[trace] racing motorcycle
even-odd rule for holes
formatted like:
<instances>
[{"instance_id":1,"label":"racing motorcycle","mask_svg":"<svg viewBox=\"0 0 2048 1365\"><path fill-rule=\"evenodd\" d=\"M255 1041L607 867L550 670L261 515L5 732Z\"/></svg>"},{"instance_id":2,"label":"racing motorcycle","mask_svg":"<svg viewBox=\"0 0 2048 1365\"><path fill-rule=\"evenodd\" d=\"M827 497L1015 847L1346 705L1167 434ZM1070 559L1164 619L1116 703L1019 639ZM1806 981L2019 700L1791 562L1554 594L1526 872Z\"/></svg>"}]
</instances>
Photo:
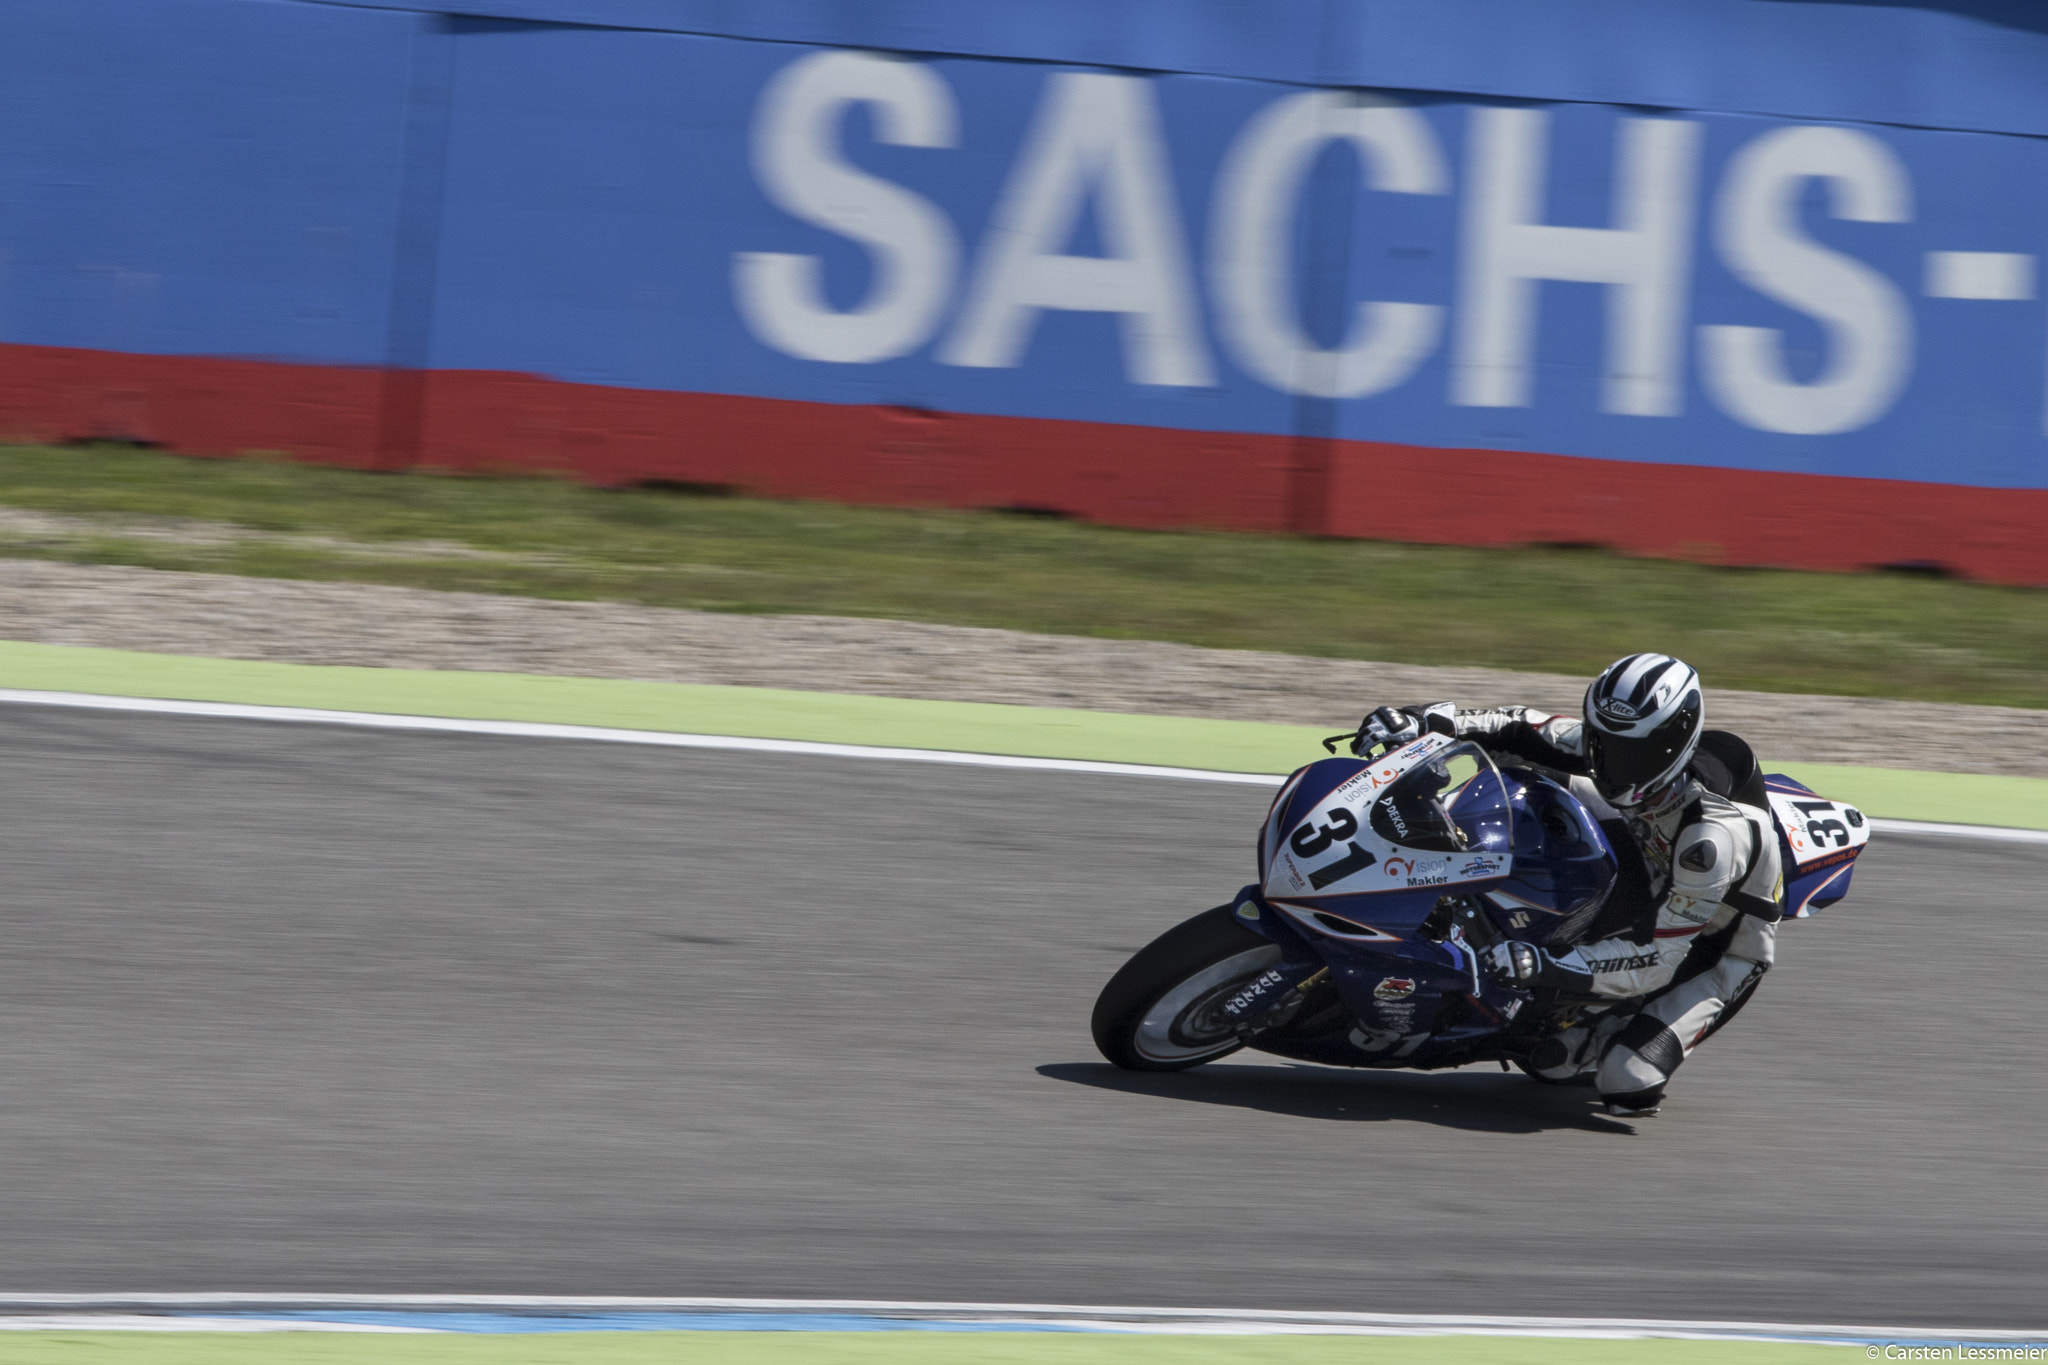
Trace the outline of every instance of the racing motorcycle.
<instances>
[{"instance_id":1,"label":"racing motorcycle","mask_svg":"<svg viewBox=\"0 0 2048 1365\"><path fill-rule=\"evenodd\" d=\"M1546 773L1438 733L1399 746L1371 745L1362 732L1323 741L1329 750L1348 739L1356 756L1315 760L1286 778L1259 831L1258 880L1231 900L1175 927L1138 952L1104 987L1091 1017L1094 1040L1105 1058L1125 1069L1175 1072L1246 1048L1302 1061L1355 1067L1437 1069L1494 1061L1539 1076L1530 1059L1542 1042L1581 1022L1603 1033L1623 1026L1635 1005L1518 987L1481 970L1480 953L1506 939L1562 951L1628 914L1625 878L1615 844L1629 836L1619 821L1604 826L1565 786ZM1780 915L1800 919L1842 898L1871 831L1863 814L1781 775L1763 775L1746 743L1728 732L1706 731L1692 770L1708 788L1771 813L1786 872Z\"/></svg>"}]
</instances>

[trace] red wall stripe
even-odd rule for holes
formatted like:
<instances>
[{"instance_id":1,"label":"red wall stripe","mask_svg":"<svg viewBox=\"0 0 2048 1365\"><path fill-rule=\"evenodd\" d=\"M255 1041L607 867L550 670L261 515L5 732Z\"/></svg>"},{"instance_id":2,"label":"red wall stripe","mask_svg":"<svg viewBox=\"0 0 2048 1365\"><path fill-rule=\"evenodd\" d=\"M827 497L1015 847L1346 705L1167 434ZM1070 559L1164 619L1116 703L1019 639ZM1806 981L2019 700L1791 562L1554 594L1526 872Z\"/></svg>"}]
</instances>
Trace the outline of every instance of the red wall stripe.
<instances>
[{"instance_id":1,"label":"red wall stripe","mask_svg":"<svg viewBox=\"0 0 2048 1365\"><path fill-rule=\"evenodd\" d=\"M731 485L764 495L898 506L1036 507L1130 528L1212 527L1452 544L1594 543L1645 556L1839 571L1893 564L1930 564L1979 581L2048 586L2048 492L1595 460L1578 457L1180 430L590 386L504 372L437 371L423 376L366 369L0 345L0 437L26 441L139 440L198 455L277 451L353 468L423 466L470 472L559 471L601 485L661 480Z\"/></svg>"}]
</instances>

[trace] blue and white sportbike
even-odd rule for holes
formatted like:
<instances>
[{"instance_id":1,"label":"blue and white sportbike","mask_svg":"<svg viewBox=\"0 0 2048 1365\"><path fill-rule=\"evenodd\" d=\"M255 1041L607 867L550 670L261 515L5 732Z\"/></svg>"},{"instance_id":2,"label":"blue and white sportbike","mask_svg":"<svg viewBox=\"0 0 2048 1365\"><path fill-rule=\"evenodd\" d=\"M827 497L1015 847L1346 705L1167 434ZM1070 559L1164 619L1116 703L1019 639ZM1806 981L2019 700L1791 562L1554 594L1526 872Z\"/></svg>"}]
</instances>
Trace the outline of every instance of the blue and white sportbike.
<instances>
[{"instance_id":1,"label":"blue and white sportbike","mask_svg":"<svg viewBox=\"0 0 2048 1365\"><path fill-rule=\"evenodd\" d=\"M1518 987L1481 970L1480 953L1501 940L1519 940L1562 952L1614 917L1602 914L1621 879L1610 833L1566 787L1544 772L1435 733L1396 748L1363 748L1363 734L1349 737L1360 756L1322 759L1294 772L1282 786L1259 833L1258 880L1230 901L1180 924L1137 953L1106 985L1092 1014L1093 1037L1104 1056L1124 1069L1170 1071L1196 1066L1247 1047L1296 1060L1356 1067L1436 1069L1493 1061L1525 1069L1539 1042L1578 1022L1609 1026L1641 1004ZM1786 777L1761 774L1746 743L1726 732L1706 731L1694 772L1705 784L1774 816L1786 873L1782 915L1798 919L1842 898L1870 831L1865 816Z\"/></svg>"}]
</instances>

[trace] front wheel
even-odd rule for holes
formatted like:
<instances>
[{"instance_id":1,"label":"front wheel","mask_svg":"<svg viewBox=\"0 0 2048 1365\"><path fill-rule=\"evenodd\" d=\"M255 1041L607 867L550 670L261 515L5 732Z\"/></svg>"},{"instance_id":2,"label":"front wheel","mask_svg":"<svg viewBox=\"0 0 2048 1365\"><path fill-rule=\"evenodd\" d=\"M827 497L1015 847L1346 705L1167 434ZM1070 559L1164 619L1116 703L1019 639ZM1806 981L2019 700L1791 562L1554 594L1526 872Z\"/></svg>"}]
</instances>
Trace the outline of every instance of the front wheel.
<instances>
[{"instance_id":1,"label":"front wheel","mask_svg":"<svg viewBox=\"0 0 2048 1365\"><path fill-rule=\"evenodd\" d=\"M1225 1056L1245 1045L1221 1009L1230 996L1281 960L1281 949L1237 921L1231 905L1208 910L1166 932L1139 952L1112 977L1099 996L1090 1021L1094 1040L1102 1055L1121 1068L1146 1071L1178 1071Z\"/></svg>"}]
</instances>

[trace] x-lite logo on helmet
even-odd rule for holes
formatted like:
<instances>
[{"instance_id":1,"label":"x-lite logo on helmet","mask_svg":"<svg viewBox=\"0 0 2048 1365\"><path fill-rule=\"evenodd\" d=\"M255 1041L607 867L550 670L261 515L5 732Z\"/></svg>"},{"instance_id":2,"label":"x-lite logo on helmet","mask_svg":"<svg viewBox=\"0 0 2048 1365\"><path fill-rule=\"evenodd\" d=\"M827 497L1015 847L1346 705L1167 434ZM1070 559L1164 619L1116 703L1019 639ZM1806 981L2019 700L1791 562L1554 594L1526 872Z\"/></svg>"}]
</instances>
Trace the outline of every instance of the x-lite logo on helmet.
<instances>
[{"instance_id":1,"label":"x-lite logo on helmet","mask_svg":"<svg viewBox=\"0 0 2048 1365\"><path fill-rule=\"evenodd\" d=\"M1697 687L1697 675L1688 665L1664 655L1647 653L1629 656L1606 669L1590 688L1589 710L1598 712L1601 720L1622 722L1621 729L1637 729L1646 722L1658 720L1684 692Z\"/></svg>"}]
</instances>

